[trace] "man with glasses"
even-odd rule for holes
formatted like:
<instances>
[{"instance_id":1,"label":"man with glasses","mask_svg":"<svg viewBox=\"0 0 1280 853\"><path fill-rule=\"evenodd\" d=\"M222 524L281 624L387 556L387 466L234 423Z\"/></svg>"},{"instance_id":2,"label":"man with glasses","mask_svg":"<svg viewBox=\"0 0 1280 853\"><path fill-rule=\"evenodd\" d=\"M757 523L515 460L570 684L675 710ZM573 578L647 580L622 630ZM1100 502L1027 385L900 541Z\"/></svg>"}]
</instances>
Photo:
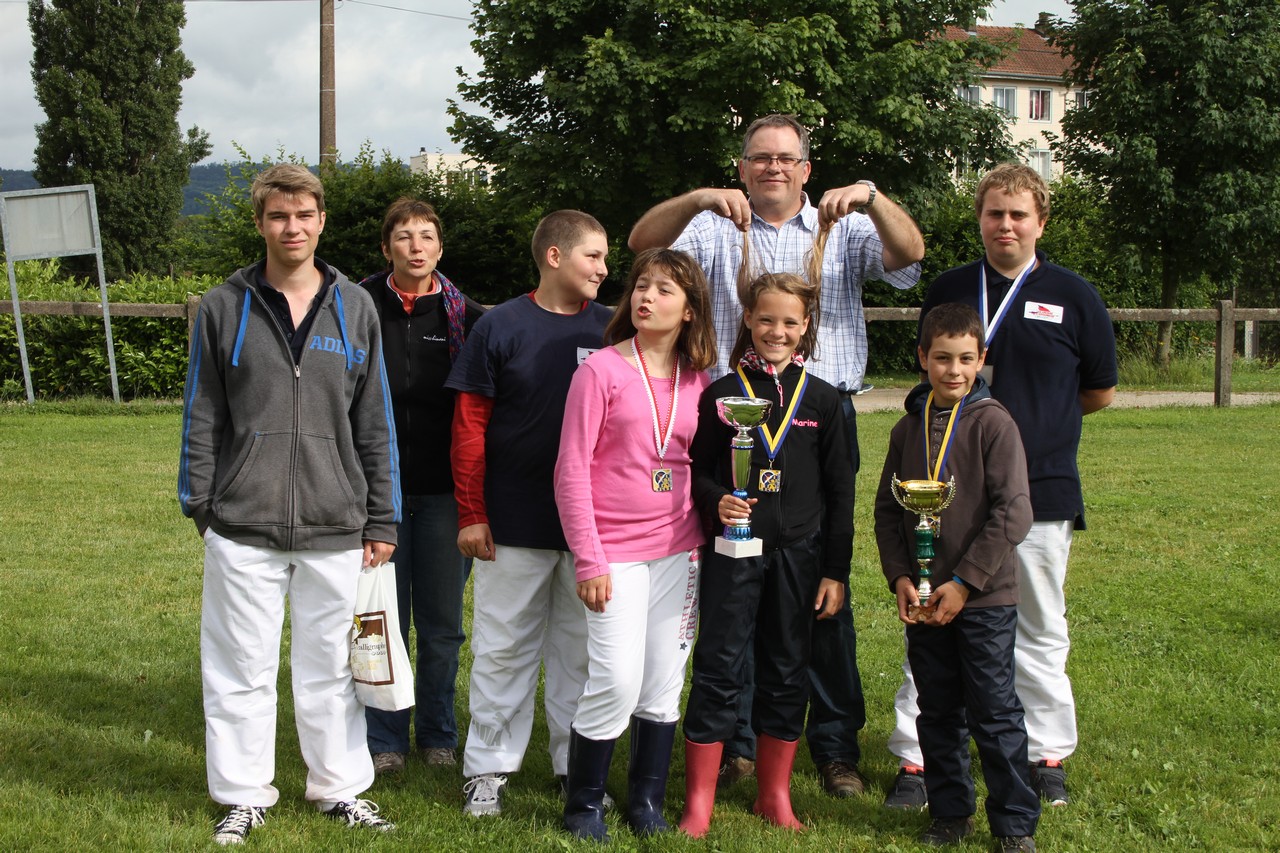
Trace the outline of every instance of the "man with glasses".
<instances>
[{"instance_id":1,"label":"man with glasses","mask_svg":"<svg viewBox=\"0 0 1280 853\"><path fill-rule=\"evenodd\" d=\"M923 238L911 217L867 180L825 192L815 208L803 190L811 172L808 131L792 116L774 114L757 119L746 130L738 174L746 189L701 188L660 203L635 223L628 242L633 251L666 246L692 254L698 261L710 282L719 354L715 376L732 371L729 358L742 319L737 284L765 272L806 274L808 261L819 246L822 284L817 353L806 362L810 372L841 390L854 471L860 462L852 396L862 388L867 358L867 339L861 297L864 282L882 280L901 290L917 284L924 250ZM846 588L846 603L834 619L815 622L811 666L811 701L806 734L826 791L845 798L861 792L866 784L856 770L860 755L856 734L865 723L862 687L856 665L856 637ZM730 782L750 773L754 745L748 724L751 690L742 690L738 739L725 746L720 779Z\"/></svg>"}]
</instances>

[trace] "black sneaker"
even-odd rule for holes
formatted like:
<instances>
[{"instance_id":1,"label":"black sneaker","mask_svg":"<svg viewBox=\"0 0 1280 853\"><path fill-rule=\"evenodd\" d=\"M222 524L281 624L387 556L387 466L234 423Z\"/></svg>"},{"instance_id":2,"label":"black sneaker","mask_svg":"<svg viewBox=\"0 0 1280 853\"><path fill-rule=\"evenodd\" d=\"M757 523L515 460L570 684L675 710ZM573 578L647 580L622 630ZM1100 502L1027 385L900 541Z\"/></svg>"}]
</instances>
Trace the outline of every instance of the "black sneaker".
<instances>
[{"instance_id":1,"label":"black sneaker","mask_svg":"<svg viewBox=\"0 0 1280 853\"><path fill-rule=\"evenodd\" d=\"M907 810L924 809L928 803L927 792L922 769L917 767L903 767L899 771L892 789L885 798L884 808Z\"/></svg>"},{"instance_id":2,"label":"black sneaker","mask_svg":"<svg viewBox=\"0 0 1280 853\"><path fill-rule=\"evenodd\" d=\"M266 809L261 807L241 806L232 806L227 814L214 827L213 839L216 844L222 845L243 844L253 827L260 826L264 823Z\"/></svg>"},{"instance_id":3,"label":"black sneaker","mask_svg":"<svg viewBox=\"0 0 1280 853\"><path fill-rule=\"evenodd\" d=\"M972 817L960 818L935 818L919 837L921 843L930 846L944 846L958 843L974 832L974 822Z\"/></svg>"},{"instance_id":4,"label":"black sneaker","mask_svg":"<svg viewBox=\"0 0 1280 853\"><path fill-rule=\"evenodd\" d=\"M1066 776L1064 767L1060 761L1048 760L1042 760L1030 767L1030 783L1032 788L1041 798L1052 806L1061 806L1070 803L1065 781Z\"/></svg>"},{"instance_id":5,"label":"black sneaker","mask_svg":"<svg viewBox=\"0 0 1280 853\"><path fill-rule=\"evenodd\" d=\"M1033 838L1029 836L1012 836L1010 837L1001 837L998 839L1000 846L1001 853L1036 853L1036 846Z\"/></svg>"},{"instance_id":6,"label":"black sneaker","mask_svg":"<svg viewBox=\"0 0 1280 853\"><path fill-rule=\"evenodd\" d=\"M378 813L380 808L370 800L356 799L350 801L340 802L323 814L338 820L345 821L347 826L352 828L359 827L367 828L382 832L389 832L395 830L395 824L383 818Z\"/></svg>"}]
</instances>

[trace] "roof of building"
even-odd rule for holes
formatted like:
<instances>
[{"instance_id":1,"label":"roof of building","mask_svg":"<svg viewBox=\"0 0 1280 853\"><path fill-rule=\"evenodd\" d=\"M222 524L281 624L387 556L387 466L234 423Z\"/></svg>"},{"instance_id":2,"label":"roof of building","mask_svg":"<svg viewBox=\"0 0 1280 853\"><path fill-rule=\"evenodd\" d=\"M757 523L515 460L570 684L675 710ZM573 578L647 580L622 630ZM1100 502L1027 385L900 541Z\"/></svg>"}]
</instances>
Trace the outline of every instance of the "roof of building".
<instances>
[{"instance_id":1,"label":"roof of building","mask_svg":"<svg viewBox=\"0 0 1280 853\"><path fill-rule=\"evenodd\" d=\"M1002 27L980 25L970 29L949 25L944 32L945 39L958 41L976 36L1000 45L1011 45L1013 49L991 68L984 72L984 76L1008 75L1061 80L1064 74L1071 66L1071 60L1033 29L1017 27Z\"/></svg>"}]
</instances>

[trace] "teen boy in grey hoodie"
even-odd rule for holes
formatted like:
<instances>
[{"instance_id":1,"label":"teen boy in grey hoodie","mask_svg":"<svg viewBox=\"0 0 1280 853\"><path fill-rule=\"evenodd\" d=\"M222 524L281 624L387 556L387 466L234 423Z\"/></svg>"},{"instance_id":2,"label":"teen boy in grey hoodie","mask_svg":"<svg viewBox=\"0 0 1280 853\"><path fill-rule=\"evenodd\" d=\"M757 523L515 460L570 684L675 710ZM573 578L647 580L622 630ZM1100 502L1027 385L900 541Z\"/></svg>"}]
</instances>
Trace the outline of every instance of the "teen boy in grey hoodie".
<instances>
[{"instance_id":1,"label":"teen boy in grey hoodie","mask_svg":"<svg viewBox=\"0 0 1280 853\"><path fill-rule=\"evenodd\" d=\"M308 769L306 795L322 812L347 824L387 831L395 826L378 815L377 805L357 797L374 781L362 707L357 701L348 661L348 643L360 567L385 563L394 549L401 494L393 419L382 356L378 317L368 294L313 254L325 221L322 184L303 167L280 163L260 173L252 188L255 223L266 244L266 259L237 272L203 298L195 326L185 393L178 495L185 515L193 518L206 544L201 632L208 785L212 799L231 808L213 831L217 844L241 843L280 796L273 784L277 670L286 596L291 608L293 695L301 750Z\"/></svg>"}]
</instances>

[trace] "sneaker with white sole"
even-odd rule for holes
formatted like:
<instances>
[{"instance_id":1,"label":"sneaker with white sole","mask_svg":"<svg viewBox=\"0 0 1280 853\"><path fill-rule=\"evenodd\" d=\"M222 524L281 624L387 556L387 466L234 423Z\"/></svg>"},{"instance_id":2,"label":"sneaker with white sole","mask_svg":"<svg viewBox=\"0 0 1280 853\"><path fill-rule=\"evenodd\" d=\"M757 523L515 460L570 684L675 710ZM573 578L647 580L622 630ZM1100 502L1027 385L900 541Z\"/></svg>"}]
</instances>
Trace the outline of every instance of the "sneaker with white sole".
<instances>
[{"instance_id":1,"label":"sneaker with white sole","mask_svg":"<svg viewBox=\"0 0 1280 853\"><path fill-rule=\"evenodd\" d=\"M362 799L340 802L323 814L327 816L345 822L349 828L366 828L382 832L389 832L395 830L395 824L387 820L379 815L379 808L374 802Z\"/></svg>"},{"instance_id":2,"label":"sneaker with white sole","mask_svg":"<svg viewBox=\"0 0 1280 853\"><path fill-rule=\"evenodd\" d=\"M1041 798L1052 806L1062 806L1069 803L1069 797L1065 783L1066 773L1061 761L1047 760L1042 760L1030 766L1030 783L1032 788Z\"/></svg>"},{"instance_id":3,"label":"sneaker with white sole","mask_svg":"<svg viewBox=\"0 0 1280 853\"><path fill-rule=\"evenodd\" d=\"M244 843L252 828L263 825L265 817L265 808L248 806L232 806L227 814L214 827L213 839L216 844L223 845L240 844Z\"/></svg>"},{"instance_id":4,"label":"sneaker with white sole","mask_svg":"<svg viewBox=\"0 0 1280 853\"><path fill-rule=\"evenodd\" d=\"M884 802L884 808L907 810L924 809L928 803L927 791L923 774L923 768L912 766L900 768L891 791L887 795Z\"/></svg>"},{"instance_id":5,"label":"sneaker with white sole","mask_svg":"<svg viewBox=\"0 0 1280 853\"><path fill-rule=\"evenodd\" d=\"M502 808L502 792L509 780L505 774L483 774L470 778L464 785L463 790L465 798L463 813L475 817L501 814Z\"/></svg>"}]
</instances>

